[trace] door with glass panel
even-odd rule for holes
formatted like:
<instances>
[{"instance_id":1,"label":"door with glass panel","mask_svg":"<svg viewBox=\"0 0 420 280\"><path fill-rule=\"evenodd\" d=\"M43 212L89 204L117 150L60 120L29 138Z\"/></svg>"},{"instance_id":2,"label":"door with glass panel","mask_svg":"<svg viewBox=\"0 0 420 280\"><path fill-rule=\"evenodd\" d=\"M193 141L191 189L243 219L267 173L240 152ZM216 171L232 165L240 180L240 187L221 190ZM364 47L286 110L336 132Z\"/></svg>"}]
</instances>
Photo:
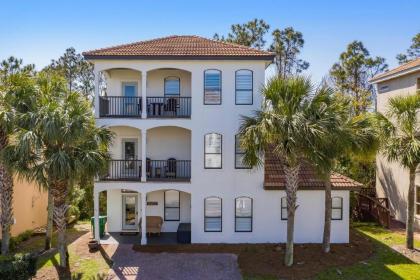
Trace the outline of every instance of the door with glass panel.
<instances>
[{"instance_id":1,"label":"door with glass panel","mask_svg":"<svg viewBox=\"0 0 420 280\"><path fill-rule=\"evenodd\" d=\"M133 195L123 195L122 198L123 211L122 212L123 217L122 218L123 223L122 225L122 229L127 230L136 230L138 227L138 198L137 194Z\"/></svg>"},{"instance_id":2,"label":"door with glass panel","mask_svg":"<svg viewBox=\"0 0 420 280\"><path fill-rule=\"evenodd\" d=\"M123 110L122 114L126 116L134 116L139 114L138 109L138 105L136 100L137 92L137 84L135 83L123 83L122 112Z\"/></svg>"},{"instance_id":3,"label":"door with glass panel","mask_svg":"<svg viewBox=\"0 0 420 280\"><path fill-rule=\"evenodd\" d=\"M124 139L122 142L123 149L122 154L123 152L123 162L122 169L123 177L130 178L140 177L139 176L138 171L139 173L140 168L137 163L137 140L135 139Z\"/></svg>"}]
</instances>

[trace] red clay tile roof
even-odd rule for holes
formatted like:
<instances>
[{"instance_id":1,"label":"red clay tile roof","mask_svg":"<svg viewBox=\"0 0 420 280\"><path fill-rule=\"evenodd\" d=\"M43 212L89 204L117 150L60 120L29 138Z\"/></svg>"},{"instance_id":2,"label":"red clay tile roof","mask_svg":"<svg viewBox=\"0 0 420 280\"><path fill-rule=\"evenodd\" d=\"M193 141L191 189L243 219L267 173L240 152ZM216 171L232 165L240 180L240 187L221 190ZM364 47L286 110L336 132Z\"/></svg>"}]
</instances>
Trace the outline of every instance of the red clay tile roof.
<instances>
[{"instance_id":1,"label":"red clay tile roof","mask_svg":"<svg viewBox=\"0 0 420 280\"><path fill-rule=\"evenodd\" d=\"M271 60L275 57L273 53L236 44L217 41L197 36L175 36L167 37L121 45L105 48L84 52L83 54L87 59L108 58L127 58L150 59L158 58L161 59L172 59L189 58L193 59L204 58L243 59L252 59Z\"/></svg>"},{"instance_id":2,"label":"red clay tile roof","mask_svg":"<svg viewBox=\"0 0 420 280\"><path fill-rule=\"evenodd\" d=\"M281 190L285 189L286 180L285 179L285 175L282 167L281 160L271 153L267 153L265 157L265 165L264 189L269 190ZM313 190L324 189L324 181L316 176L316 171L308 163L304 163L301 167L299 174L299 189L304 190ZM362 187L362 184L338 173L333 173L331 176L332 189L337 190L356 190Z\"/></svg>"},{"instance_id":3,"label":"red clay tile roof","mask_svg":"<svg viewBox=\"0 0 420 280\"><path fill-rule=\"evenodd\" d=\"M379 80L385 79L387 78L391 78L391 76L398 74L402 72L407 71L413 68L419 67L420 65L420 58L418 58L406 63L401 65L384 73L374 76L369 82L373 83Z\"/></svg>"}]
</instances>

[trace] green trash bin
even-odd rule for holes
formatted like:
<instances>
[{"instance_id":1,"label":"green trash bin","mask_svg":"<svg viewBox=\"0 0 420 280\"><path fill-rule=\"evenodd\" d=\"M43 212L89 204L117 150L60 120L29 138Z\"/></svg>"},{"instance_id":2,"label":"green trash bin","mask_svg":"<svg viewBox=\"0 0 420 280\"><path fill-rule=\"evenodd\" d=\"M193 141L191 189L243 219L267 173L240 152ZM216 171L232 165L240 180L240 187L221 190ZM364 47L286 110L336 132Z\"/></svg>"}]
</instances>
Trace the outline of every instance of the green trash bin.
<instances>
[{"instance_id":1,"label":"green trash bin","mask_svg":"<svg viewBox=\"0 0 420 280\"><path fill-rule=\"evenodd\" d=\"M100 238L104 237L105 231L105 225L107 221L107 216L99 216L99 230ZM95 228L94 217L91 217L91 222L92 234L94 237Z\"/></svg>"}]
</instances>

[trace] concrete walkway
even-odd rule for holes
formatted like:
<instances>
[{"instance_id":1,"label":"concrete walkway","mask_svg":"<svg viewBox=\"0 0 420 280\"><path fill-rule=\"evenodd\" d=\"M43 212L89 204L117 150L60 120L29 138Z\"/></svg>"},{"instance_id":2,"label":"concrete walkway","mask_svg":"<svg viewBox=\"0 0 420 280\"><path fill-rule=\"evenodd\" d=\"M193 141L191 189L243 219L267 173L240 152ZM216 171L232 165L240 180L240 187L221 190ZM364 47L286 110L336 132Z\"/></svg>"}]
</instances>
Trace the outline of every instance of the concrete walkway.
<instances>
[{"instance_id":1,"label":"concrete walkway","mask_svg":"<svg viewBox=\"0 0 420 280\"><path fill-rule=\"evenodd\" d=\"M199 279L204 280L208 279L217 280L242 280L237 263L237 256L232 254L221 254L211 253L207 254L197 253L143 253L132 250L132 245L124 244L119 245L112 257L114 263L112 268L109 273L108 279L116 279L129 280L133 279L150 280L194 280Z\"/></svg>"}]
</instances>

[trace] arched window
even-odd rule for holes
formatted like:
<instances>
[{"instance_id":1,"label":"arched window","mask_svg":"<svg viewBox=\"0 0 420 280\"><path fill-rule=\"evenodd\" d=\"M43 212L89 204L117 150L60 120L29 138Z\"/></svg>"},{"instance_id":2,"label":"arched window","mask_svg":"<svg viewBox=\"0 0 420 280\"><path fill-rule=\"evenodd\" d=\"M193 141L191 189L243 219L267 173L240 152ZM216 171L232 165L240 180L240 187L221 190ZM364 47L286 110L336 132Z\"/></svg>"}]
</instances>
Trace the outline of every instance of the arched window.
<instances>
[{"instance_id":1,"label":"arched window","mask_svg":"<svg viewBox=\"0 0 420 280\"><path fill-rule=\"evenodd\" d=\"M164 79L164 95L167 96L179 96L180 94L180 78L176 77L168 77Z\"/></svg>"},{"instance_id":2,"label":"arched window","mask_svg":"<svg viewBox=\"0 0 420 280\"><path fill-rule=\"evenodd\" d=\"M252 105L253 103L253 72L250 70L242 69L244 70L237 70L235 73L235 104L238 105Z\"/></svg>"},{"instance_id":3,"label":"arched window","mask_svg":"<svg viewBox=\"0 0 420 280\"><path fill-rule=\"evenodd\" d=\"M222 87L221 72L220 70L216 70L213 69L209 70L205 70L204 73L204 104L207 105L220 105L222 101L221 98Z\"/></svg>"},{"instance_id":4,"label":"arched window","mask_svg":"<svg viewBox=\"0 0 420 280\"><path fill-rule=\"evenodd\" d=\"M281 198L281 220L286 220L288 219L288 215L287 208L288 210L287 203L287 197L285 196Z\"/></svg>"},{"instance_id":5,"label":"arched window","mask_svg":"<svg viewBox=\"0 0 420 280\"><path fill-rule=\"evenodd\" d=\"M332 204L331 219L334 220L342 220L343 218L343 198L341 197L332 197Z\"/></svg>"},{"instance_id":6,"label":"arched window","mask_svg":"<svg viewBox=\"0 0 420 280\"><path fill-rule=\"evenodd\" d=\"M253 207L253 203L251 198L247 197L239 197L235 199L235 232L252 232L252 227Z\"/></svg>"},{"instance_id":7,"label":"arched window","mask_svg":"<svg viewBox=\"0 0 420 280\"><path fill-rule=\"evenodd\" d=\"M235 136L235 169L250 169L251 167L247 165L243 162L244 154L245 156L245 151L241 148L240 143L240 136L241 135L237 134Z\"/></svg>"},{"instance_id":8,"label":"arched window","mask_svg":"<svg viewBox=\"0 0 420 280\"><path fill-rule=\"evenodd\" d=\"M180 192L175 190L169 190L164 192L164 220L167 221L180 221Z\"/></svg>"},{"instance_id":9,"label":"arched window","mask_svg":"<svg viewBox=\"0 0 420 280\"><path fill-rule=\"evenodd\" d=\"M218 197L209 197L204 199L204 231L207 232L221 232L222 230L222 199Z\"/></svg>"},{"instance_id":10,"label":"arched window","mask_svg":"<svg viewBox=\"0 0 420 280\"><path fill-rule=\"evenodd\" d=\"M217 133L209 133L205 135L204 144L204 167L207 169L218 169L222 168L222 135Z\"/></svg>"}]
</instances>

